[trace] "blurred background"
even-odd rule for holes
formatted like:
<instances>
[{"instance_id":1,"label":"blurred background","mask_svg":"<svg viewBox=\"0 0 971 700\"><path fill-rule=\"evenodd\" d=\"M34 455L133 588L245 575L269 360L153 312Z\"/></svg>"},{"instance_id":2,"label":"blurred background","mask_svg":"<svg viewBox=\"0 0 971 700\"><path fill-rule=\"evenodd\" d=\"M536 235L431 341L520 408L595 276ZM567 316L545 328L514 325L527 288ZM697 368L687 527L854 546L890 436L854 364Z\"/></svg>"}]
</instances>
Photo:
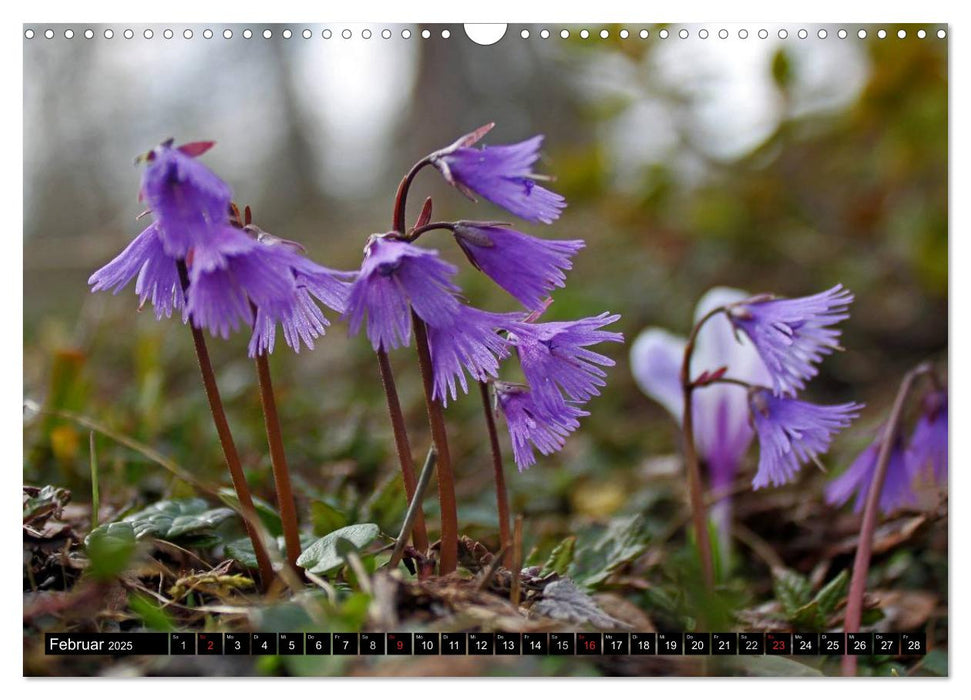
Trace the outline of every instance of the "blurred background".
<instances>
[{"instance_id":1,"label":"blurred background","mask_svg":"<svg viewBox=\"0 0 971 700\"><path fill-rule=\"evenodd\" d=\"M629 343L602 349L618 362L585 422L563 451L508 479L515 512L527 514L526 549L577 527L636 510L666 517L659 493L682 499L677 428L664 410L637 390L627 361L628 344L649 324L686 335L696 300L715 284L797 297L843 283L857 295L842 341L847 351L827 359L808 393L812 401L860 400L869 406L855 428L842 437L825 463L839 472L870 438L906 370L924 358L946 362L948 334L947 143L947 41L887 25L888 38L858 39L853 25L846 40L807 24L809 38L739 35L732 25L727 40L679 26L630 26L624 39L618 26L568 27L570 38L560 38L561 27L511 25L497 45L476 46L458 25L411 26L351 25L352 40L341 38L340 28L263 25L193 27L194 37L163 38L164 25L132 25L133 38L93 25L94 38L40 35L24 42L24 396L38 407L74 411L150 445L211 482L228 483L199 382L189 335L174 319L157 323L149 310L139 314L131 286L116 297L90 294L85 280L140 232L139 172L132 159L165 139L217 141L203 161L226 180L263 230L301 242L316 261L335 268L355 269L367 234L389 229L393 191L412 162L486 122L498 124L485 143L508 143L546 134L539 172L551 174L570 205L552 227L516 225L536 236L587 240L547 317L558 320L615 311ZM370 346L335 322L312 353L278 347L273 360L288 453L304 516L320 533L333 529L334 511L349 519L370 517L395 532L403 506L381 388ZM495 545L495 505L477 395L449 406L463 533ZM245 356L246 337L211 343L230 417L254 490L271 500L272 486L253 367ZM54 483L88 492L88 432L73 422L27 412L24 483ZM98 436L102 502L114 506L193 491L139 455ZM472 204L427 170L412 187L411 218L426 195L434 197L436 218L509 219L489 203ZM416 456L423 455L429 440L412 348L392 354ZM459 282L475 306L512 311L516 303L468 265L444 234L423 239L461 267ZM827 515L820 490L826 475L809 467L789 490ZM786 551L788 565L811 566Z\"/></svg>"}]
</instances>

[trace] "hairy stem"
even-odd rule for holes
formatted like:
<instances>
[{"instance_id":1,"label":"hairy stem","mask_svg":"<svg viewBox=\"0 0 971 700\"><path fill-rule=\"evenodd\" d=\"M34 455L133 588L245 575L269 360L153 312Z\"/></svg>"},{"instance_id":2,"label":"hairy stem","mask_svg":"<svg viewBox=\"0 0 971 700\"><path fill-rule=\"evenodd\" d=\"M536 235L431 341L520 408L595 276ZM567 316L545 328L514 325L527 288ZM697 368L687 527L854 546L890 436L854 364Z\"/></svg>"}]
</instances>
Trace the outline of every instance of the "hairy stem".
<instances>
[{"instance_id":1,"label":"hairy stem","mask_svg":"<svg viewBox=\"0 0 971 700\"><path fill-rule=\"evenodd\" d=\"M922 375L931 373L931 364L924 363L909 371L902 381L893 405L890 416L885 426L874 472L867 495L857 548L853 566L844 621L844 631L848 633L858 632L861 624L863 601L872 552L873 536L877 524L880 498L884 485L893 446L898 436L906 400L915 381ZM856 675L857 656L846 654L842 660L841 669L844 676Z\"/></svg>"},{"instance_id":2,"label":"hairy stem","mask_svg":"<svg viewBox=\"0 0 971 700\"><path fill-rule=\"evenodd\" d=\"M704 581L708 590L714 590L714 576L711 545L709 537L699 461L695 443L693 420L693 392L696 387L691 378L690 364L698 334L705 323L719 313L723 312L725 308L719 307L702 317L693 328L686 344L680 374L683 399L683 446L686 466L689 496L693 525L699 553Z\"/></svg>"},{"instance_id":3,"label":"hairy stem","mask_svg":"<svg viewBox=\"0 0 971 700\"><path fill-rule=\"evenodd\" d=\"M273 389L267 354L260 353L256 358L260 394L275 484L285 543L286 559L292 569L297 570L296 563L301 551L298 521L277 407Z\"/></svg>"},{"instance_id":4,"label":"hairy stem","mask_svg":"<svg viewBox=\"0 0 971 700\"><path fill-rule=\"evenodd\" d=\"M413 459L403 415L390 362L386 351L382 348L377 351L377 356L394 436L396 450L406 493L409 503L414 505L416 490L416 480ZM412 532L413 543L416 549L427 554L429 543L423 512L419 501Z\"/></svg>"},{"instance_id":5,"label":"hairy stem","mask_svg":"<svg viewBox=\"0 0 971 700\"><path fill-rule=\"evenodd\" d=\"M457 568L458 545L457 511L453 472L442 405L433 398L433 371L425 323L412 310L412 320L429 421L432 437L438 456L438 481L442 524L439 574L447 574L453 572Z\"/></svg>"},{"instance_id":6,"label":"hairy stem","mask_svg":"<svg viewBox=\"0 0 971 700\"><path fill-rule=\"evenodd\" d=\"M487 430L489 437L496 489L497 507L499 521L500 541L500 550L504 552L503 563L507 568L511 565L512 552L511 547L510 518L508 498L504 475L502 456L495 421L488 384L480 380L479 384Z\"/></svg>"},{"instance_id":7,"label":"hairy stem","mask_svg":"<svg viewBox=\"0 0 971 700\"><path fill-rule=\"evenodd\" d=\"M252 543L258 564L263 591L268 589L274 577L273 571L268 553L254 525L257 517L251 494L243 472L238 452L228 424L205 339L203 331L190 322L189 326L191 330L204 387L219 440L229 469L247 533ZM178 267L183 289L188 289L188 273L184 261L178 261Z\"/></svg>"}]
</instances>

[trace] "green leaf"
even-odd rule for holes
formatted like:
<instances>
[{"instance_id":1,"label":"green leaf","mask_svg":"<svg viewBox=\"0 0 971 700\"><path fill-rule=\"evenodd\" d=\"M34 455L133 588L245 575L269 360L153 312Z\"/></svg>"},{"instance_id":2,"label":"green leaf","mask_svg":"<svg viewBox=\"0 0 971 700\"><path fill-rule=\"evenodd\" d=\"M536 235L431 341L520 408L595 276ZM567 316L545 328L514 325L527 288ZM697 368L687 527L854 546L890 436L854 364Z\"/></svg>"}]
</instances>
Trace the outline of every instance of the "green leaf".
<instances>
[{"instance_id":1,"label":"green leaf","mask_svg":"<svg viewBox=\"0 0 971 700\"><path fill-rule=\"evenodd\" d=\"M566 571L574 557L576 542L576 536L569 536L560 542L553 550L541 569L540 576L544 577L554 572L560 575L565 575Z\"/></svg>"},{"instance_id":2,"label":"green leaf","mask_svg":"<svg viewBox=\"0 0 971 700\"><path fill-rule=\"evenodd\" d=\"M176 627L170 616L158 604L142 594L134 593L129 596L129 606L134 613L140 617L144 626L149 629L167 632L175 631Z\"/></svg>"},{"instance_id":3,"label":"green leaf","mask_svg":"<svg viewBox=\"0 0 971 700\"><path fill-rule=\"evenodd\" d=\"M649 538L644 519L640 514L613 520L603 534L589 546L576 546L576 557L570 567L569 576L586 588L592 588L603 582L616 570L640 556L646 549Z\"/></svg>"},{"instance_id":4,"label":"green leaf","mask_svg":"<svg viewBox=\"0 0 971 700\"><path fill-rule=\"evenodd\" d=\"M344 512L329 504L323 501L316 500L311 502L310 507L310 515L314 533L324 534L335 530L347 525L347 516Z\"/></svg>"},{"instance_id":5,"label":"green leaf","mask_svg":"<svg viewBox=\"0 0 971 700\"><path fill-rule=\"evenodd\" d=\"M174 540L181 537L210 535L212 528L233 515L233 511L227 508L208 509L207 501L198 498L161 501L126 517L123 522L130 523L137 539L152 537L165 540Z\"/></svg>"},{"instance_id":6,"label":"green leaf","mask_svg":"<svg viewBox=\"0 0 971 700\"><path fill-rule=\"evenodd\" d=\"M303 551L297 561L297 565L314 574L324 574L340 566L344 562L344 557L341 553L346 546L340 540L347 540L350 544L359 549L365 547L376 539L380 533L379 527L373 523L351 525L334 531L314 542Z\"/></svg>"},{"instance_id":7,"label":"green leaf","mask_svg":"<svg viewBox=\"0 0 971 700\"><path fill-rule=\"evenodd\" d=\"M819 590L813 601L818 604L820 611L825 617L835 611L840 602L844 599L847 594L849 582L849 572L844 570Z\"/></svg>"},{"instance_id":8,"label":"green leaf","mask_svg":"<svg viewBox=\"0 0 971 700\"><path fill-rule=\"evenodd\" d=\"M774 572L773 586L776 598L781 604L788 618L795 615L798 610L810 602L812 593L812 586L808 579L797 572L789 569L779 569Z\"/></svg>"},{"instance_id":9,"label":"green leaf","mask_svg":"<svg viewBox=\"0 0 971 700\"><path fill-rule=\"evenodd\" d=\"M229 558L234 559L244 566L253 569L259 567L255 554L252 542L249 537L244 537L225 544L225 555ZM315 540L314 536L304 533L300 533L301 550L305 549L311 545ZM278 548L281 553L285 551L285 539L282 535L278 535L275 539Z\"/></svg>"},{"instance_id":10,"label":"green leaf","mask_svg":"<svg viewBox=\"0 0 971 700\"><path fill-rule=\"evenodd\" d=\"M267 531L273 536L277 536L283 533L281 517L272 505L256 497L252 497L254 508ZM234 489L225 486L218 491L219 498L231 508L238 511L240 508L240 503Z\"/></svg>"},{"instance_id":11,"label":"green leaf","mask_svg":"<svg viewBox=\"0 0 971 700\"><path fill-rule=\"evenodd\" d=\"M136 549L136 537L133 526L126 522L117 522L100 526L91 532L85 539L85 545L90 563L89 570L92 576L101 580L111 579L121 573L128 565Z\"/></svg>"}]
</instances>

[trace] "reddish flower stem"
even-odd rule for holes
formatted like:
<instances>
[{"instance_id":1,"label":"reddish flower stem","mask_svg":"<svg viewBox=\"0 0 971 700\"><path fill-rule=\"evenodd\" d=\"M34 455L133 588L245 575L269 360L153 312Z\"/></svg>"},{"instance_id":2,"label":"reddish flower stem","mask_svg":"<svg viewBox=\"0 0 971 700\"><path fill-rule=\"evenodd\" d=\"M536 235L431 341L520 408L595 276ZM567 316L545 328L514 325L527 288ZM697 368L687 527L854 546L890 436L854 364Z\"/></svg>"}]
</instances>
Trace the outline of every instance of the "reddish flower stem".
<instances>
[{"instance_id":1,"label":"reddish flower stem","mask_svg":"<svg viewBox=\"0 0 971 700\"><path fill-rule=\"evenodd\" d=\"M707 525L707 521L699 461L695 444L693 421L693 407L692 396L696 385L691 379L690 364L698 334L705 323L719 313L724 311L723 306L713 310L700 319L693 328L686 344L680 374L683 399L683 444L693 527L698 548L703 577L707 589L711 591L714 587L714 575L711 545Z\"/></svg>"},{"instance_id":2,"label":"reddish flower stem","mask_svg":"<svg viewBox=\"0 0 971 700\"><path fill-rule=\"evenodd\" d=\"M914 383L920 376L932 373L931 364L923 363L907 373L902 381L885 427L874 473L868 490L856 553L851 578L844 621L844 632L849 633L858 632L861 624L863 603L872 551L873 537L879 514L879 503L886 477L893 445L897 439L906 401ZM844 676L856 676L857 657L847 654L842 657L841 669Z\"/></svg>"},{"instance_id":3,"label":"reddish flower stem","mask_svg":"<svg viewBox=\"0 0 971 700\"><path fill-rule=\"evenodd\" d=\"M267 354L260 353L256 358L260 394L275 484L285 543L286 559L291 568L298 572L296 562L301 552L298 521L277 407L273 389Z\"/></svg>"},{"instance_id":4,"label":"reddish flower stem","mask_svg":"<svg viewBox=\"0 0 971 700\"><path fill-rule=\"evenodd\" d=\"M490 444L496 489L497 507L499 521L500 539L500 551L504 551L503 562L508 569L511 565L512 559L509 504L504 476L502 456L495 421L488 384L480 380L479 384Z\"/></svg>"},{"instance_id":5,"label":"reddish flower stem","mask_svg":"<svg viewBox=\"0 0 971 700\"><path fill-rule=\"evenodd\" d=\"M190 322L190 327L204 386L214 423L240 505L240 509L247 533L252 543L260 574L262 589L266 591L273 580L274 574L268 553L256 529L257 516L250 491L243 472L238 452L229 427L202 329L197 328ZM177 265L183 289L188 289L188 274L185 262L180 260Z\"/></svg>"},{"instance_id":6,"label":"reddish flower stem","mask_svg":"<svg viewBox=\"0 0 971 700\"><path fill-rule=\"evenodd\" d=\"M433 370L425 324L412 310L412 320L429 421L432 437L437 453L437 466L440 506L442 523L439 573L443 575L456 571L458 555L457 511L453 472L442 405L433 398Z\"/></svg>"},{"instance_id":7,"label":"reddish flower stem","mask_svg":"<svg viewBox=\"0 0 971 700\"><path fill-rule=\"evenodd\" d=\"M413 458L402 411L390 362L386 351L379 349L377 355L382 382L385 392L388 409L394 435L396 449L408 502L412 504L416 491L416 481ZM412 541L416 549L423 554L427 553L429 545L426 527L422 509L418 504L412 532Z\"/></svg>"}]
</instances>

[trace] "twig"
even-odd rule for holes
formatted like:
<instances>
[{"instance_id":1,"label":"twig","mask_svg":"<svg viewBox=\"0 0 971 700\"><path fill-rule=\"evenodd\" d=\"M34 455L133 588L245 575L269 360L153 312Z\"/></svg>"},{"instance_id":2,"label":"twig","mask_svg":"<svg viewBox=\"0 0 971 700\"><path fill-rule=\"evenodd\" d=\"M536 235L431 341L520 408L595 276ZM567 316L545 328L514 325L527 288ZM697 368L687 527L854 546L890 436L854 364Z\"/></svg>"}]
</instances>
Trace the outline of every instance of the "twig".
<instances>
[{"instance_id":1,"label":"twig","mask_svg":"<svg viewBox=\"0 0 971 700\"><path fill-rule=\"evenodd\" d=\"M506 547L502 547L496 554L490 564L481 574L475 587L475 591L480 591L484 589L492 579L497 571L503 563L503 559L507 552Z\"/></svg>"},{"instance_id":2,"label":"twig","mask_svg":"<svg viewBox=\"0 0 971 700\"><path fill-rule=\"evenodd\" d=\"M421 504L435 468L437 453L434 446L429 450L415 487L398 537L394 545L389 563L389 569L394 570L397 566L401 559L409 536L421 513Z\"/></svg>"},{"instance_id":3,"label":"twig","mask_svg":"<svg viewBox=\"0 0 971 700\"><path fill-rule=\"evenodd\" d=\"M851 577L843 630L848 633L858 632L861 624L863 601L872 551L873 535L877 523L880 497L883 490L891 453L898 434L906 400L914 383L919 377L932 371L930 363L922 363L907 373L902 381L884 430L875 468L866 499L858 544ZM857 656L846 654L842 660L841 669L844 676L856 676Z\"/></svg>"}]
</instances>

